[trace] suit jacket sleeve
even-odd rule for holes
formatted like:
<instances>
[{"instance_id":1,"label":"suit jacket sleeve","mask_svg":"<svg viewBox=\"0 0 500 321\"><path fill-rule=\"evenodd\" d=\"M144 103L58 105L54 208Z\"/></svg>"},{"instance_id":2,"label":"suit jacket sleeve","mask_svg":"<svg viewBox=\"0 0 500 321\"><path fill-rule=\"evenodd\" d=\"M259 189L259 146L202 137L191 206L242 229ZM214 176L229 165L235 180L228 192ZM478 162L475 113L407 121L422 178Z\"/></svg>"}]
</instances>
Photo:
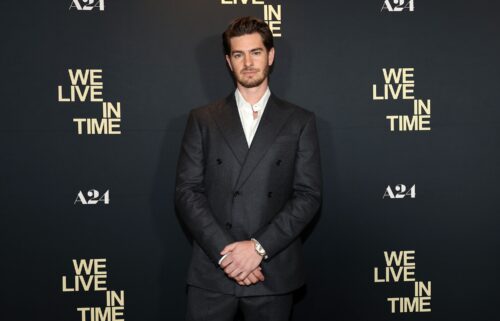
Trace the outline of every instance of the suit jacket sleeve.
<instances>
[{"instance_id":1,"label":"suit jacket sleeve","mask_svg":"<svg viewBox=\"0 0 500 321\"><path fill-rule=\"evenodd\" d=\"M295 163L292 195L285 205L274 217L268 224L255 233L253 237L259 241L265 250L269 258L271 258L289 245L300 234L316 213L320 206L321 202L321 192L322 188L320 156L319 151L319 146L314 113L311 116L302 130L299 140Z\"/></svg>"},{"instance_id":2,"label":"suit jacket sleeve","mask_svg":"<svg viewBox=\"0 0 500 321\"><path fill-rule=\"evenodd\" d=\"M189 115L181 147L177 168L175 199L177 210L177 214L191 233L194 239L214 263L217 263L221 256L220 251L228 244L232 243L233 239L229 233L217 222L211 210L205 193L204 182L204 174L205 158L203 150L202 134L199 122L195 114L192 110Z\"/></svg>"}]
</instances>

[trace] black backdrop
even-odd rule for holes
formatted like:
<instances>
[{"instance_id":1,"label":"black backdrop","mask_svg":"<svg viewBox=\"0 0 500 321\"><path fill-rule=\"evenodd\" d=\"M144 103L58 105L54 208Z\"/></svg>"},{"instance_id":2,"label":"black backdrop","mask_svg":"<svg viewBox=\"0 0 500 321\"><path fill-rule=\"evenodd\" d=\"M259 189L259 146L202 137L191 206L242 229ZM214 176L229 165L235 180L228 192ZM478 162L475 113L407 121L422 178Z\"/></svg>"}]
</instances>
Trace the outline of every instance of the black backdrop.
<instances>
[{"instance_id":1,"label":"black backdrop","mask_svg":"<svg viewBox=\"0 0 500 321\"><path fill-rule=\"evenodd\" d=\"M281 6L280 36L275 39L277 58L271 78L271 90L280 96L317 113L324 175L324 200L321 212L305 235L305 256L309 283L298 294L292 320L497 320L500 229L496 199L500 191L499 113L500 87L499 4L493 1L414 1L413 12L405 2L403 11L389 11L383 0L364 1L265 1L265 5ZM220 35L232 18L246 14L264 18L264 5L249 3L222 4L228 1L106 1L103 9L81 10L71 1L13 1L1 3L2 71L0 128L1 284L1 320L83 320L79 307L105 307L105 291L70 291L76 281L72 260L105 259L107 290L125 291L124 320L182 320L185 306L185 277L190 254L189 238L180 227L173 210L174 176L180 141L188 110L224 96L234 89L222 55ZM75 118L102 118L102 102L63 102L69 95L71 82L68 71L95 69L101 77L103 101L122 107L117 134L79 134ZM432 107L426 130L391 131L388 115L413 115L413 99L373 100L373 84L380 95L385 84L383 68L412 68L415 99L430 100ZM411 275L407 282L375 282L385 274L384 251L410 251L409 270L433 292L425 301L430 312L391 311L390 297L415 297ZM82 204L107 193L109 201L104 196L95 204ZM401 193L402 184L414 193Z\"/></svg>"}]
</instances>

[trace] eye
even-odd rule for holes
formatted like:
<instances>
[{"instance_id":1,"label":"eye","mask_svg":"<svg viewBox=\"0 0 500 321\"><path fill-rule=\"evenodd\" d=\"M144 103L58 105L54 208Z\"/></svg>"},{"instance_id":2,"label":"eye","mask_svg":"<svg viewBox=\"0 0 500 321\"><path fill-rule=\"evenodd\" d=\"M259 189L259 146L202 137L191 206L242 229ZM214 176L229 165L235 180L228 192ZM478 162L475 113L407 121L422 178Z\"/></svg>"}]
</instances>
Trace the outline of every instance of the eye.
<instances>
[{"instance_id":1,"label":"eye","mask_svg":"<svg viewBox=\"0 0 500 321\"><path fill-rule=\"evenodd\" d=\"M234 53L233 56L233 58L240 58L241 57L241 53Z\"/></svg>"},{"instance_id":2,"label":"eye","mask_svg":"<svg viewBox=\"0 0 500 321\"><path fill-rule=\"evenodd\" d=\"M252 53L256 56L261 55L262 52L260 51L255 51Z\"/></svg>"}]
</instances>

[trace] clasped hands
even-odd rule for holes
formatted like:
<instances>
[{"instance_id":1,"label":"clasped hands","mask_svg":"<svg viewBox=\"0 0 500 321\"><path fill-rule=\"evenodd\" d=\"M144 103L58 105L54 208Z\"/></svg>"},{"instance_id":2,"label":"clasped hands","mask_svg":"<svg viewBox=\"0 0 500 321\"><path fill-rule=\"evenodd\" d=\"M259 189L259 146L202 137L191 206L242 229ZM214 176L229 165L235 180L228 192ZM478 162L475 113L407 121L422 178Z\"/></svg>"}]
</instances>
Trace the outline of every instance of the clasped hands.
<instances>
[{"instance_id":1,"label":"clasped hands","mask_svg":"<svg viewBox=\"0 0 500 321\"><path fill-rule=\"evenodd\" d=\"M229 277L233 279L240 285L250 285L258 283L260 281L264 281L264 275L262 274L260 264L262 260L262 256L257 253L255 249L255 243L250 240L242 241L232 243L226 246L220 254L223 255L227 255L220 264L220 266Z\"/></svg>"}]
</instances>

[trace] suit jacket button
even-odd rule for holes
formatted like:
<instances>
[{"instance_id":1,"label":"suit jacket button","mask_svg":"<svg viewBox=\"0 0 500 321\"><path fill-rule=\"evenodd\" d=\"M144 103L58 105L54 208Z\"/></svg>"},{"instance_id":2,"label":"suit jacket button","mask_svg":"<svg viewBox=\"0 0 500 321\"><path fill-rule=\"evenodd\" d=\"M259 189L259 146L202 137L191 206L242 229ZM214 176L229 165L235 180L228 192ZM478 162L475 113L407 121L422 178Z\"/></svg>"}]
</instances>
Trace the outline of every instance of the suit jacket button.
<instances>
[{"instance_id":1,"label":"suit jacket button","mask_svg":"<svg viewBox=\"0 0 500 321\"><path fill-rule=\"evenodd\" d=\"M218 165L222 164L222 160L219 158L217 158L216 161Z\"/></svg>"},{"instance_id":2,"label":"suit jacket button","mask_svg":"<svg viewBox=\"0 0 500 321\"><path fill-rule=\"evenodd\" d=\"M228 222L227 221L225 225L227 229L231 229L232 228L232 224Z\"/></svg>"},{"instance_id":3,"label":"suit jacket button","mask_svg":"<svg viewBox=\"0 0 500 321\"><path fill-rule=\"evenodd\" d=\"M241 194L240 193L239 191L235 191L233 195L233 197L236 197Z\"/></svg>"},{"instance_id":4,"label":"suit jacket button","mask_svg":"<svg viewBox=\"0 0 500 321\"><path fill-rule=\"evenodd\" d=\"M282 161L283 160L277 160L276 163L277 166L281 166L280 165Z\"/></svg>"},{"instance_id":5,"label":"suit jacket button","mask_svg":"<svg viewBox=\"0 0 500 321\"><path fill-rule=\"evenodd\" d=\"M271 198L272 196L272 192L268 192L268 198Z\"/></svg>"}]
</instances>

